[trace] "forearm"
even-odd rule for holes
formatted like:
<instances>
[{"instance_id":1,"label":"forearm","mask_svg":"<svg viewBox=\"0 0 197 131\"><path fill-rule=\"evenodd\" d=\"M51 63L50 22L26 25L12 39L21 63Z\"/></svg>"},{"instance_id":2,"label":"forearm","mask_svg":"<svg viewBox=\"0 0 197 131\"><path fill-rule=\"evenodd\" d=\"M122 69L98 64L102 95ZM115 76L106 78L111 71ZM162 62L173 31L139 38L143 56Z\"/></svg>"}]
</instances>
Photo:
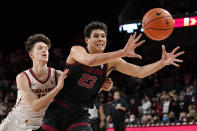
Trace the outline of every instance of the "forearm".
<instances>
[{"instance_id":1,"label":"forearm","mask_svg":"<svg viewBox=\"0 0 197 131\"><path fill-rule=\"evenodd\" d=\"M92 55L89 57L89 60L88 65L91 66L95 66L107 63L117 58L125 57L124 56L124 54L123 50L119 50L117 51L105 53L90 54Z\"/></svg>"},{"instance_id":2,"label":"forearm","mask_svg":"<svg viewBox=\"0 0 197 131\"><path fill-rule=\"evenodd\" d=\"M143 78L152 74L164 67L164 65L163 65L161 60L158 61L154 63L143 66L140 68L140 71L138 75L139 78Z\"/></svg>"},{"instance_id":3,"label":"forearm","mask_svg":"<svg viewBox=\"0 0 197 131\"><path fill-rule=\"evenodd\" d=\"M34 110L35 112L36 110L36 112L41 110L41 109L49 104L54 98L61 89L57 87L55 88L50 92L44 96L40 98L35 100L32 102L32 106Z\"/></svg>"}]
</instances>

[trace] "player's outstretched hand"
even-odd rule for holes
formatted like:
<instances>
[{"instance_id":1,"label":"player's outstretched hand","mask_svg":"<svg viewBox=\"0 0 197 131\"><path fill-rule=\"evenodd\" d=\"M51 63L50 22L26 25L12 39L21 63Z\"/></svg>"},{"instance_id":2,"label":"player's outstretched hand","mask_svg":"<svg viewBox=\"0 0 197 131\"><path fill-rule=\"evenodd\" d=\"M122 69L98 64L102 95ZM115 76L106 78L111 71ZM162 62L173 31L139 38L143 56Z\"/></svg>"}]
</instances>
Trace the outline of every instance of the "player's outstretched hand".
<instances>
[{"instance_id":1,"label":"player's outstretched hand","mask_svg":"<svg viewBox=\"0 0 197 131\"><path fill-rule=\"evenodd\" d=\"M145 41L146 40L139 41L140 37L141 39L142 34L140 34L136 39L136 32L134 32L134 34L130 36L130 37L126 45L123 50L124 54L124 56L128 57L132 57L142 59L142 57L138 54L135 53L135 49L139 46L143 44Z\"/></svg>"},{"instance_id":2,"label":"player's outstretched hand","mask_svg":"<svg viewBox=\"0 0 197 131\"><path fill-rule=\"evenodd\" d=\"M175 63L177 62L182 63L183 61L184 60L177 59L177 57L185 53L186 52L182 51L177 53L175 52L181 47L179 46L178 46L171 51L173 52L168 53L168 51L167 53L164 45L162 45L162 64L165 65L171 65L171 64L177 67L179 67L179 64Z\"/></svg>"},{"instance_id":3,"label":"player's outstretched hand","mask_svg":"<svg viewBox=\"0 0 197 131\"><path fill-rule=\"evenodd\" d=\"M59 88L63 88L64 84L64 80L67 76L69 69L65 69L67 70L64 70L61 74L58 79L58 83L57 84Z\"/></svg>"},{"instance_id":4,"label":"player's outstretched hand","mask_svg":"<svg viewBox=\"0 0 197 131\"><path fill-rule=\"evenodd\" d=\"M110 91L112 89L113 85L113 80L112 82L111 78L106 78L101 88L102 90L106 91Z\"/></svg>"}]
</instances>

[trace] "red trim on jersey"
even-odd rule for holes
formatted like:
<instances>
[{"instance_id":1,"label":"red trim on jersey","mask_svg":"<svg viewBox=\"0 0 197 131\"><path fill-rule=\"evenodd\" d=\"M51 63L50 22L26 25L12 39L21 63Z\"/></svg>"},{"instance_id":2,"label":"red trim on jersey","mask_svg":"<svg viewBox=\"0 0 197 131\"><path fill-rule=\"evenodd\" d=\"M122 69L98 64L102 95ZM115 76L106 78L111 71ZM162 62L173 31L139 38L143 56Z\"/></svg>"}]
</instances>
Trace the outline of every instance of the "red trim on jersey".
<instances>
[{"instance_id":1,"label":"red trim on jersey","mask_svg":"<svg viewBox=\"0 0 197 131\"><path fill-rule=\"evenodd\" d=\"M23 72L27 78L30 86L31 88L31 82L29 77L26 72Z\"/></svg>"},{"instance_id":2,"label":"red trim on jersey","mask_svg":"<svg viewBox=\"0 0 197 131\"><path fill-rule=\"evenodd\" d=\"M41 127L43 130L50 131L59 131L57 129L51 126L42 124Z\"/></svg>"},{"instance_id":3,"label":"red trim on jersey","mask_svg":"<svg viewBox=\"0 0 197 131\"><path fill-rule=\"evenodd\" d=\"M17 104L15 105L18 106L21 101L23 96L21 96Z\"/></svg>"},{"instance_id":4,"label":"red trim on jersey","mask_svg":"<svg viewBox=\"0 0 197 131\"><path fill-rule=\"evenodd\" d=\"M57 78L57 74L56 69L54 69L55 71L55 80L57 86L58 79Z\"/></svg>"},{"instance_id":5,"label":"red trim on jersey","mask_svg":"<svg viewBox=\"0 0 197 131\"><path fill-rule=\"evenodd\" d=\"M60 101L56 99L53 100L53 101L62 106L66 108L70 108L70 106L64 103L63 103Z\"/></svg>"},{"instance_id":6,"label":"red trim on jersey","mask_svg":"<svg viewBox=\"0 0 197 131\"><path fill-rule=\"evenodd\" d=\"M68 131L72 128L76 127L77 126L86 125L90 126L90 124L85 122L80 122L82 123L76 123L68 127L67 130Z\"/></svg>"},{"instance_id":7,"label":"red trim on jersey","mask_svg":"<svg viewBox=\"0 0 197 131\"><path fill-rule=\"evenodd\" d=\"M48 67L48 76L46 80L44 81L43 82L38 79L32 70L33 69L29 69L29 71L34 78L39 82L42 84L46 83L49 79L51 75L51 69L52 68Z\"/></svg>"}]
</instances>

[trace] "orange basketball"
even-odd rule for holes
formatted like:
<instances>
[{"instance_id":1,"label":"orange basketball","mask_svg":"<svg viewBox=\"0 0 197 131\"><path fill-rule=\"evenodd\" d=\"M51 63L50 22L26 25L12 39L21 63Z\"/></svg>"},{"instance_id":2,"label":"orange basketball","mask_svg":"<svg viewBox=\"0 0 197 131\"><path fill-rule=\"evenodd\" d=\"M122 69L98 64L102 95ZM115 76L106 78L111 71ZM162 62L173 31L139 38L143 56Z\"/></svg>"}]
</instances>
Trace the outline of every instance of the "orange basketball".
<instances>
[{"instance_id":1,"label":"orange basketball","mask_svg":"<svg viewBox=\"0 0 197 131\"><path fill-rule=\"evenodd\" d=\"M166 10L161 8L156 8L149 10L143 17L142 21L142 25L145 35L149 37L150 39L158 41L163 40L169 37L173 31L174 27L174 22L173 18L170 13Z\"/></svg>"}]
</instances>

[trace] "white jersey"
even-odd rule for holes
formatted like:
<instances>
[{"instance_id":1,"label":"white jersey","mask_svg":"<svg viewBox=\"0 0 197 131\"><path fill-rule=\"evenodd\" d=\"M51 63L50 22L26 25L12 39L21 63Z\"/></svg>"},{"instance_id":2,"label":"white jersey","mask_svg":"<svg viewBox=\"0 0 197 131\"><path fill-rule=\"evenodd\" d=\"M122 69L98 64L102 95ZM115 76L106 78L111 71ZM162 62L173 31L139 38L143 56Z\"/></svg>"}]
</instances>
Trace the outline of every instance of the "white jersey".
<instances>
[{"instance_id":1,"label":"white jersey","mask_svg":"<svg viewBox=\"0 0 197 131\"><path fill-rule=\"evenodd\" d=\"M3 120L1 125L0 126L0 131L17 131L16 127L17 129L21 131L30 131L33 129L37 129L41 126L43 117L44 117L45 112L49 104L38 112L34 112L26 102L23 98L23 96L19 89L18 91L17 94L17 99L16 104L12 109L12 110L5 119L6 120ZM57 80L56 70L52 68L48 68L48 78L43 82L41 81L36 77L31 69L29 69L23 72L26 76L28 79L30 86L30 87L32 90L38 97L39 98L47 94L56 86ZM11 122L12 126L15 126L14 129L8 129L12 127L8 124Z\"/></svg>"}]
</instances>

